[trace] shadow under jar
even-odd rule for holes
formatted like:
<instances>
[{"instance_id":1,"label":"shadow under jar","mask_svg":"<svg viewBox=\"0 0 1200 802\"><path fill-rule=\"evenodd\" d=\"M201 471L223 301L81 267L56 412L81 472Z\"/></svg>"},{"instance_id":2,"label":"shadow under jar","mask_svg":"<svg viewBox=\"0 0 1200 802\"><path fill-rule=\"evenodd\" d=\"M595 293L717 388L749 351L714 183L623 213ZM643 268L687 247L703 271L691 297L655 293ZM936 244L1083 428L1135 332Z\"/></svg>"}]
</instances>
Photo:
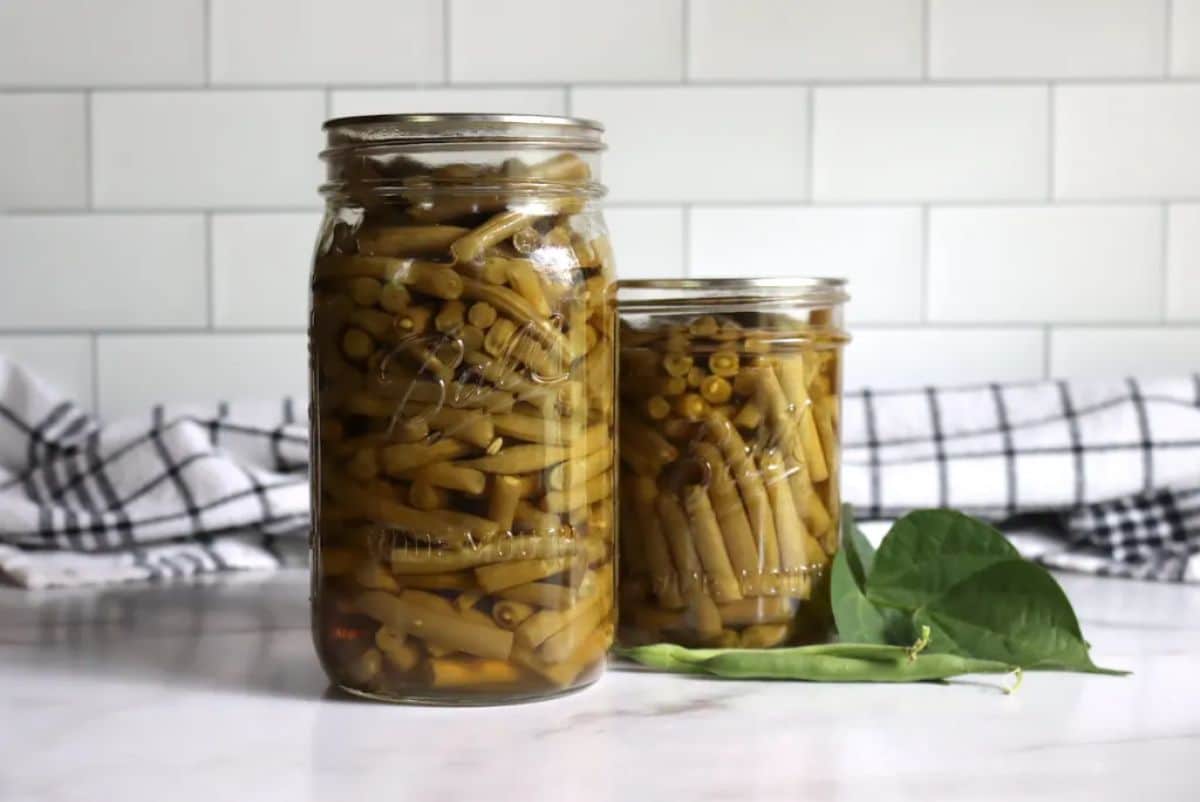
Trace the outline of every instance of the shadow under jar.
<instances>
[{"instance_id":1,"label":"shadow under jar","mask_svg":"<svg viewBox=\"0 0 1200 802\"><path fill-rule=\"evenodd\" d=\"M619 290L620 504L620 640L624 646L663 641L695 646L765 648L823 641L830 636L829 569L838 545L841 355L848 338L842 330L843 281L832 279L754 280L621 281Z\"/></svg>"},{"instance_id":2,"label":"shadow under jar","mask_svg":"<svg viewBox=\"0 0 1200 802\"><path fill-rule=\"evenodd\" d=\"M598 202L604 191L598 174L602 127L570 118L490 115L400 115L338 119L326 123L327 204L313 268L310 329L314 511L313 624L317 650L331 681L348 692L385 700L443 704L486 704L551 696L592 683L601 673L614 630L614 300L611 250Z\"/></svg>"}]
</instances>

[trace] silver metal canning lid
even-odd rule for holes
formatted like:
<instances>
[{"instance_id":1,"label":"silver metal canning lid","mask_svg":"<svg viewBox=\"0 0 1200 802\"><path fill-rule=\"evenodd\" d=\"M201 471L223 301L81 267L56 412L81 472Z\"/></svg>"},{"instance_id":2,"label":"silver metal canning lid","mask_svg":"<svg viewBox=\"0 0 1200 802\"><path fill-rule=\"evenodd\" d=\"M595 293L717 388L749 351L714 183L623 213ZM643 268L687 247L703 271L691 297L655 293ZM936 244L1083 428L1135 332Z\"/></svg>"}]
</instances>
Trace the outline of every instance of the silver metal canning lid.
<instances>
[{"instance_id":1,"label":"silver metal canning lid","mask_svg":"<svg viewBox=\"0 0 1200 802\"><path fill-rule=\"evenodd\" d=\"M603 127L599 122L573 117L543 115L446 113L442 114L407 114L352 116L327 120L321 128L326 131L330 148L370 145L429 146L460 144L542 144L577 150L601 150L605 147L602 140Z\"/></svg>"},{"instance_id":2,"label":"silver metal canning lid","mask_svg":"<svg viewBox=\"0 0 1200 802\"><path fill-rule=\"evenodd\" d=\"M646 312L661 311L697 306L737 307L774 307L792 305L816 306L842 304L849 299L846 289L847 281L840 278L812 277L758 278L668 279L622 280L617 283L618 303L619 308Z\"/></svg>"}]
</instances>

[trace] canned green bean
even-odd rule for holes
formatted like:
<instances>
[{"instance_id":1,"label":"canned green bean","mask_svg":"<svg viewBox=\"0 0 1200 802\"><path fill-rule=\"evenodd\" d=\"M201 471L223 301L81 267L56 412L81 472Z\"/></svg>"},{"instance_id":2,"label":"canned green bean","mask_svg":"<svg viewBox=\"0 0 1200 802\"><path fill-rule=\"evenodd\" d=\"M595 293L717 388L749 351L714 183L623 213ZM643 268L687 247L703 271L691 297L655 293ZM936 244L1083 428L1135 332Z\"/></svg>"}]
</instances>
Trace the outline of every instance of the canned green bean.
<instances>
[{"instance_id":1,"label":"canned green bean","mask_svg":"<svg viewBox=\"0 0 1200 802\"><path fill-rule=\"evenodd\" d=\"M314 542L314 634L318 651L332 682L352 693L387 700L450 704L478 704L544 697L587 685L601 674L614 629L615 412L614 405L615 320L611 248L599 207L601 126L569 118L490 115L400 115L332 120L326 124L327 205L312 270L311 346Z\"/></svg>"},{"instance_id":2,"label":"canned green bean","mask_svg":"<svg viewBox=\"0 0 1200 802\"><path fill-rule=\"evenodd\" d=\"M844 283L836 279L621 281L619 293L621 643L628 646L666 641L683 645L764 648L827 639L832 622L828 597L829 566L838 546L841 353L847 338L841 326Z\"/></svg>"}]
</instances>

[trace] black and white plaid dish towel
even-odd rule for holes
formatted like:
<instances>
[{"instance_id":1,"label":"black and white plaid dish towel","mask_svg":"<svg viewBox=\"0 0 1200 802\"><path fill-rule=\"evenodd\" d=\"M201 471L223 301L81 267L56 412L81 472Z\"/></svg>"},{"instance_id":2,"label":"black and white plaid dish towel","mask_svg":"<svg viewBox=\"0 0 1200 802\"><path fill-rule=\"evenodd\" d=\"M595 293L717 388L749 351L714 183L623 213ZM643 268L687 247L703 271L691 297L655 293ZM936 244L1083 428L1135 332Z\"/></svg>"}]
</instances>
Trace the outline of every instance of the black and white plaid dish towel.
<instances>
[{"instance_id":1,"label":"black and white plaid dish towel","mask_svg":"<svg viewBox=\"0 0 1200 802\"><path fill-rule=\"evenodd\" d=\"M309 502L306 411L289 403L212 404L207 407L157 407L140 416L104 425L21 368L0 357L0 576L28 588L84 585L196 575L220 571L274 568L282 564L306 564Z\"/></svg>"},{"instance_id":2,"label":"black and white plaid dish towel","mask_svg":"<svg viewBox=\"0 0 1200 802\"><path fill-rule=\"evenodd\" d=\"M1028 555L1056 568L1161 580L1200 582L1200 377L1155 381L1045 383L851 393L845 398L843 495L864 517L888 518L917 507L950 506L998 521L1015 519L1022 527L1014 542ZM307 430L303 408L290 402L153 408L144 415L103 425L29 374L0 357L0 576L25 587L74 586L306 564L308 543Z\"/></svg>"},{"instance_id":3,"label":"black and white plaid dish towel","mask_svg":"<svg viewBox=\"0 0 1200 802\"><path fill-rule=\"evenodd\" d=\"M1053 567L1099 574L1170 581L1200 581L1200 375L1175 379L1051 382L879 391L864 390L847 394L844 405L842 494L864 518L891 518L918 507L950 507L1001 523L1027 555Z\"/></svg>"}]
</instances>

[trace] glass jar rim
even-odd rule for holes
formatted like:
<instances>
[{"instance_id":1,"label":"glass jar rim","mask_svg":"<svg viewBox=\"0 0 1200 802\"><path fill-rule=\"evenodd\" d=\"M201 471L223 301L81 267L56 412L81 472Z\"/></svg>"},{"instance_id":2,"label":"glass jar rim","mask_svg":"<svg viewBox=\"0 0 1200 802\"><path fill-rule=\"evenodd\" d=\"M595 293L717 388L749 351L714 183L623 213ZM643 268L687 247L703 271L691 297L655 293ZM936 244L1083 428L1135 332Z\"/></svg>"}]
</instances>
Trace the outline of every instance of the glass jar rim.
<instances>
[{"instance_id":1,"label":"glass jar rim","mask_svg":"<svg viewBox=\"0 0 1200 802\"><path fill-rule=\"evenodd\" d=\"M321 125L327 136L327 149L322 155L326 157L342 149L369 146L385 146L405 148L445 147L450 145L479 147L488 145L553 147L565 150L597 151L606 149L602 137L605 127L597 121L582 118L548 115L458 113L414 113L348 116L328 119Z\"/></svg>"},{"instance_id":2,"label":"glass jar rim","mask_svg":"<svg viewBox=\"0 0 1200 802\"><path fill-rule=\"evenodd\" d=\"M658 311L691 306L741 307L772 307L792 305L813 306L843 305L850 297L846 290L847 279L832 277L773 277L769 278L705 278L621 280L617 282L618 306L623 309Z\"/></svg>"}]
</instances>

